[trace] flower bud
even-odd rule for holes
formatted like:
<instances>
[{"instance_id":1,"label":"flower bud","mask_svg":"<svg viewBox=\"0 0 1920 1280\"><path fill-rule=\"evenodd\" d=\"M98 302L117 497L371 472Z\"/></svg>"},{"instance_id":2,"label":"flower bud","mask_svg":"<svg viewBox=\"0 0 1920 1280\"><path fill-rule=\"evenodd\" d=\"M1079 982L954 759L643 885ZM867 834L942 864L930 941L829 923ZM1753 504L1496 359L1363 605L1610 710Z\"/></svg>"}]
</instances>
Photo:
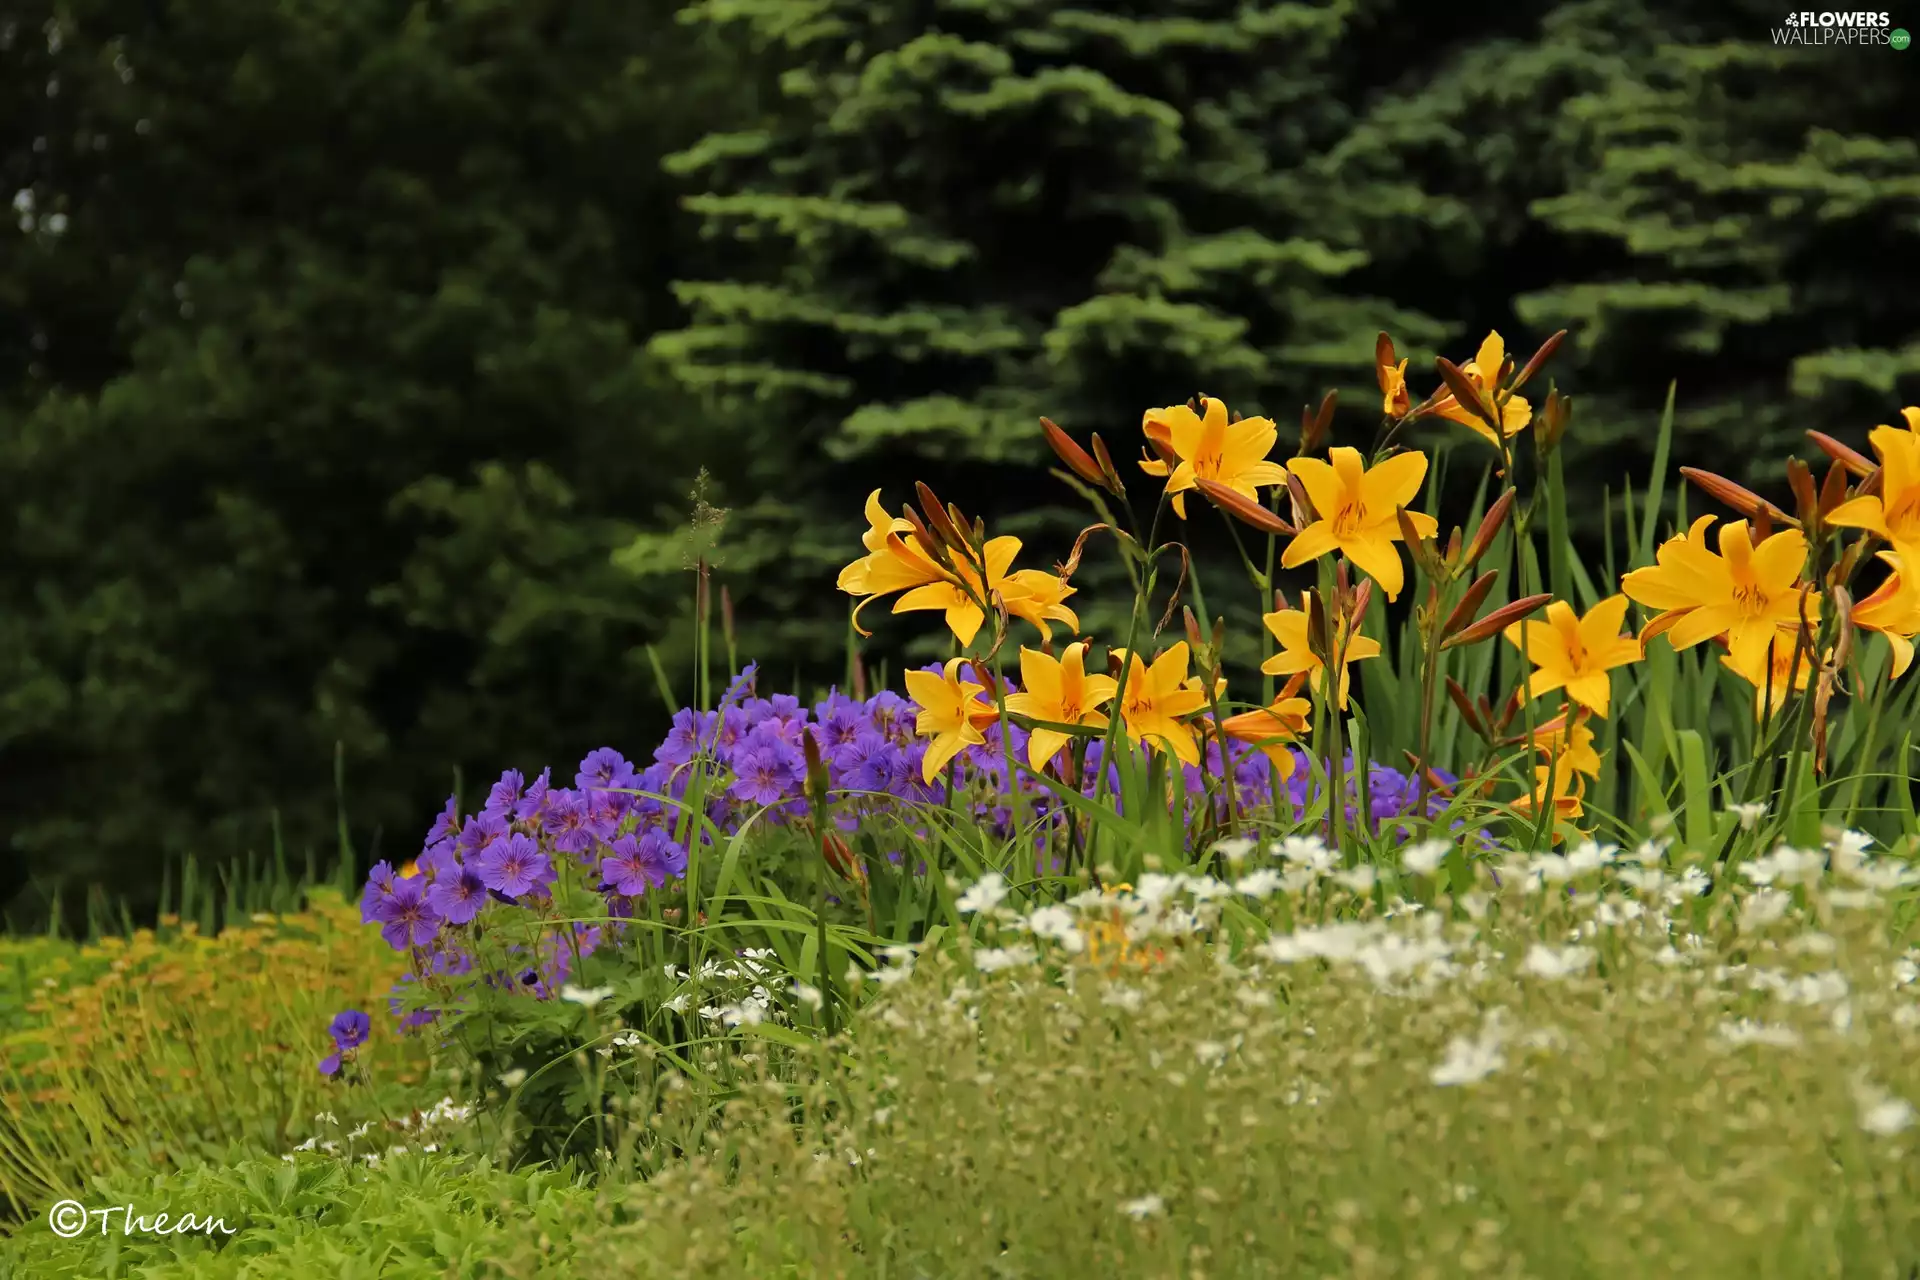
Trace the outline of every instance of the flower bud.
<instances>
[{"instance_id":1,"label":"flower bud","mask_svg":"<svg viewBox=\"0 0 1920 1280\"><path fill-rule=\"evenodd\" d=\"M1829 458L1845 467L1853 475L1864 478L1876 470L1876 464L1869 458L1836 439L1821 432L1809 430L1806 434L1807 438L1824 452Z\"/></svg>"},{"instance_id":2,"label":"flower bud","mask_svg":"<svg viewBox=\"0 0 1920 1280\"><path fill-rule=\"evenodd\" d=\"M1502 431L1501 414L1466 373L1445 357L1437 357L1436 369L1460 406L1476 414L1499 436Z\"/></svg>"},{"instance_id":3,"label":"flower bud","mask_svg":"<svg viewBox=\"0 0 1920 1280\"><path fill-rule=\"evenodd\" d=\"M1517 392L1552 356L1567 336L1567 330L1563 329L1556 332L1544 341L1514 380L1509 389Z\"/></svg>"},{"instance_id":4,"label":"flower bud","mask_svg":"<svg viewBox=\"0 0 1920 1280\"><path fill-rule=\"evenodd\" d=\"M1465 627L1444 641L1441 646L1443 650L1480 641L1500 633L1509 625L1544 606L1554 598L1549 594L1538 594L1520 599L1499 608L1478 621Z\"/></svg>"},{"instance_id":5,"label":"flower bud","mask_svg":"<svg viewBox=\"0 0 1920 1280\"><path fill-rule=\"evenodd\" d=\"M1278 536L1293 536L1297 530L1264 506L1227 486L1208 479L1196 478L1195 486L1207 499L1226 513L1263 532Z\"/></svg>"},{"instance_id":6,"label":"flower bud","mask_svg":"<svg viewBox=\"0 0 1920 1280\"><path fill-rule=\"evenodd\" d=\"M1445 641L1472 624L1485 600L1499 576L1499 570L1495 569L1482 574L1470 585L1462 598L1448 616L1441 628L1440 639Z\"/></svg>"},{"instance_id":7,"label":"flower bud","mask_svg":"<svg viewBox=\"0 0 1920 1280\"><path fill-rule=\"evenodd\" d=\"M1516 490L1509 485L1484 515L1467 549L1464 562L1467 567L1474 567L1484 557L1508 519L1516 499Z\"/></svg>"},{"instance_id":8,"label":"flower bud","mask_svg":"<svg viewBox=\"0 0 1920 1280\"><path fill-rule=\"evenodd\" d=\"M1800 524L1784 511L1747 489L1717 474L1696 468L1684 466L1678 469L1682 475L1705 492L1750 520L1757 520L1763 510L1775 522L1798 528Z\"/></svg>"},{"instance_id":9,"label":"flower bud","mask_svg":"<svg viewBox=\"0 0 1920 1280\"><path fill-rule=\"evenodd\" d=\"M1050 419L1043 415L1039 420L1048 444L1059 459L1078 477L1090 484L1099 487L1105 487L1105 478L1095 460Z\"/></svg>"}]
</instances>

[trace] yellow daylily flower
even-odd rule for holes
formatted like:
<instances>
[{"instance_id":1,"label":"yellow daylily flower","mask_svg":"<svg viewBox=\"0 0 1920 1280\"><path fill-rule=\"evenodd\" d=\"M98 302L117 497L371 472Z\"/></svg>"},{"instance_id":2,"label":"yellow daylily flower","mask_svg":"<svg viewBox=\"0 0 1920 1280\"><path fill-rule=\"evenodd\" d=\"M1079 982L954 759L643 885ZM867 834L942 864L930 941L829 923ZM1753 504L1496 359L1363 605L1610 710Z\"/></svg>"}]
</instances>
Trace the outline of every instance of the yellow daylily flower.
<instances>
[{"instance_id":1,"label":"yellow daylily flower","mask_svg":"<svg viewBox=\"0 0 1920 1280\"><path fill-rule=\"evenodd\" d=\"M1211 480L1258 502L1258 487L1285 483L1285 469L1266 459L1277 441L1277 428L1269 418L1253 417L1230 423L1227 407L1220 399L1208 397L1204 404L1204 418L1185 405L1148 410L1143 418L1143 431L1165 444L1178 459L1174 467L1156 456L1143 459L1139 465L1145 474L1167 477L1166 492L1177 516L1185 519L1184 493L1195 488L1195 479Z\"/></svg>"},{"instance_id":2,"label":"yellow daylily flower","mask_svg":"<svg viewBox=\"0 0 1920 1280\"><path fill-rule=\"evenodd\" d=\"M1075 632L1080 628L1076 612L1062 602L1077 590L1063 577L1036 568L1011 572L999 587L1009 615L1026 620L1040 630L1043 640L1051 640L1050 621L1059 621Z\"/></svg>"},{"instance_id":3,"label":"yellow daylily flower","mask_svg":"<svg viewBox=\"0 0 1920 1280\"><path fill-rule=\"evenodd\" d=\"M1907 578L1899 552L1881 551L1877 556L1893 570L1878 588L1855 604L1849 617L1857 628L1878 632L1887 638L1893 650L1892 679L1903 675L1914 659L1914 637L1920 636L1920 581Z\"/></svg>"},{"instance_id":4,"label":"yellow daylily flower","mask_svg":"<svg viewBox=\"0 0 1920 1280\"><path fill-rule=\"evenodd\" d=\"M1109 717L1097 709L1114 697L1117 681L1104 673L1088 675L1083 665L1087 645L1077 642L1066 647L1058 660L1031 647L1020 650L1020 663L1023 691L1006 697L1007 710L1036 720L1106 729ZM1040 771L1072 738L1057 729L1034 727L1028 738L1028 761L1033 770Z\"/></svg>"},{"instance_id":5,"label":"yellow daylily flower","mask_svg":"<svg viewBox=\"0 0 1920 1280\"><path fill-rule=\"evenodd\" d=\"M1228 737L1255 745L1270 759L1280 779L1289 778L1298 762L1287 744L1306 738L1310 728L1311 704L1305 699L1283 692L1270 705L1228 717L1221 722L1221 731Z\"/></svg>"},{"instance_id":6,"label":"yellow daylily flower","mask_svg":"<svg viewBox=\"0 0 1920 1280\"><path fill-rule=\"evenodd\" d=\"M1803 612L1799 579L1807 554L1804 535L1797 529L1780 530L1753 547L1746 520L1721 525L1718 555L1707 547L1706 530L1715 517L1702 515L1683 536L1672 537L1657 550L1657 565L1633 570L1621 579L1625 594L1642 604L1665 612L1647 628L1647 634L1665 632L1675 649L1682 649L1725 634L1737 669L1757 669L1767 645L1779 626L1793 627ZM1818 593L1807 593L1804 609L1807 622L1817 613Z\"/></svg>"},{"instance_id":7,"label":"yellow daylily flower","mask_svg":"<svg viewBox=\"0 0 1920 1280\"><path fill-rule=\"evenodd\" d=\"M1193 730L1181 720L1207 706L1207 695L1189 681L1190 650L1187 642L1181 640L1157 657L1149 667L1138 655L1119 650L1128 666L1119 710L1130 739L1150 747L1170 750L1181 763L1198 766L1200 757Z\"/></svg>"},{"instance_id":8,"label":"yellow daylily flower","mask_svg":"<svg viewBox=\"0 0 1920 1280\"><path fill-rule=\"evenodd\" d=\"M1722 656L1721 663L1755 688L1755 718L1765 713L1778 713L1792 692L1799 692L1807 687L1819 663L1810 645L1798 644L1792 630L1777 630L1770 642L1758 652L1757 661L1740 662L1730 653ZM1799 649L1797 665L1795 661L1795 648ZM1791 689L1787 686L1791 672Z\"/></svg>"},{"instance_id":9,"label":"yellow daylily flower","mask_svg":"<svg viewBox=\"0 0 1920 1280\"><path fill-rule=\"evenodd\" d=\"M932 738L924 758L922 779L928 783L966 746L984 744L983 728L997 720L998 708L980 698L986 686L960 678L965 658L952 658L945 665L942 676L926 671L909 671L904 674L908 694L918 708L915 725L917 735Z\"/></svg>"},{"instance_id":10,"label":"yellow daylily flower","mask_svg":"<svg viewBox=\"0 0 1920 1280\"><path fill-rule=\"evenodd\" d=\"M859 615L866 605L882 596L948 580L950 576L909 537L913 526L903 518L889 517L879 501L880 490L872 491L864 508L870 526L861 537L868 554L845 566L838 575L837 588L860 599L853 612L853 625L861 636L871 634L860 625Z\"/></svg>"},{"instance_id":11,"label":"yellow daylily flower","mask_svg":"<svg viewBox=\"0 0 1920 1280\"><path fill-rule=\"evenodd\" d=\"M1367 470L1357 449L1340 447L1330 450L1330 461L1308 458L1293 458L1287 465L1306 490L1318 517L1289 542L1282 559L1283 567L1296 568L1336 549L1381 586L1390 601L1396 598L1403 583L1403 567L1395 543L1403 538L1396 511L1414 501L1424 480L1429 461L1421 451L1402 452ZM1433 537L1439 527L1432 516L1410 511L1408 517L1421 537Z\"/></svg>"},{"instance_id":12,"label":"yellow daylily flower","mask_svg":"<svg viewBox=\"0 0 1920 1280\"><path fill-rule=\"evenodd\" d=\"M1531 410L1528 400L1516 394L1509 398L1501 412L1501 430L1497 437L1490 425L1470 407L1460 404L1457 397L1449 395L1435 405L1434 413L1468 427L1498 448L1504 438L1511 438L1531 421ZM1476 389L1491 397L1497 388L1500 370L1506 356L1503 338L1495 331L1490 331L1473 360L1460 367Z\"/></svg>"},{"instance_id":13,"label":"yellow daylily flower","mask_svg":"<svg viewBox=\"0 0 1920 1280\"><path fill-rule=\"evenodd\" d=\"M1580 771L1570 768L1563 762L1557 768L1547 765L1535 766L1532 793L1512 801L1512 808L1523 817L1531 818L1544 806L1550 805L1556 822L1578 820L1583 814L1583 804L1586 781ZM1560 842L1561 834L1556 827L1550 838L1554 844ZM1547 795L1551 783L1552 793Z\"/></svg>"},{"instance_id":14,"label":"yellow daylily flower","mask_svg":"<svg viewBox=\"0 0 1920 1280\"><path fill-rule=\"evenodd\" d=\"M959 579L944 574L940 580L913 587L894 604L893 613L941 609L950 628L962 647L971 644L986 616L976 598L989 600L991 591L999 590L1007 601L1011 614L1013 596L1023 593L1011 585L1011 565L1022 544L1018 537L1002 536L987 540L983 549L986 570L983 583L980 568L961 558L957 560L967 586L963 587Z\"/></svg>"},{"instance_id":15,"label":"yellow daylily flower","mask_svg":"<svg viewBox=\"0 0 1920 1280\"><path fill-rule=\"evenodd\" d=\"M1385 417L1397 419L1405 416L1411 410L1411 399L1405 376L1408 360L1402 359L1394 364L1381 362L1376 364L1376 377L1382 396L1382 413Z\"/></svg>"},{"instance_id":16,"label":"yellow daylily flower","mask_svg":"<svg viewBox=\"0 0 1920 1280\"><path fill-rule=\"evenodd\" d=\"M1535 749L1551 761L1557 759L1562 771L1581 774L1598 779L1601 771L1601 758L1594 744L1595 734L1587 724L1585 712L1578 712L1569 726L1566 715L1558 716L1536 729L1534 740Z\"/></svg>"},{"instance_id":17,"label":"yellow daylily flower","mask_svg":"<svg viewBox=\"0 0 1920 1280\"><path fill-rule=\"evenodd\" d=\"M1628 604L1626 595L1615 595L1599 603L1583 617L1576 616L1570 603L1555 600L1547 606L1545 621L1525 620L1509 625L1502 634L1526 654L1536 668L1529 680L1528 695L1535 698L1557 689L1564 689L1569 700L1603 717L1608 713L1611 669L1639 660L1644 655L1640 640L1620 632Z\"/></svg>"},{"instance_id":18,"label":"yellow daylily flower","mask_svg":"<svg viewBox=\"0 0 1920 1280\"><path fill-rule=\"evenodd\" d=\"M1904 557L1920 565L1920 425L1906 431L1881 424L1870 433L1870 441L1880 460L1882 479L1879 495L1857 497L1839 505L1827 517L1828 524L1869 530L1889 542ZM1910 424L1920 423L1920 409L1904 410Z\"/></svg>"},{"instance_id":19,"label":"yellow daylily flower","mask_svg":"<svg viewBox=\"0 0 1920 1280\"><path fill-rule=\"evenodd\" d=\"M1286 609L1263 615L1263 622L1281 647L1281 652L1267 659L1260 668L1264 674L1287 676L1304 673L1309 675L1313 692L1324 700L1327 696L1325 664L1310 648L1308 618L1306 609ZM1344 641L1344 659L1337 684L1336 704L1343 711L1347 708L1350 688L1350 663L1379 656L1382 648L1377 641L1362 635L1352 634L1347 620L1341 619L1332 631L1336 653ZM1324 609L1317 601L1314 607Z\"/></svg>"}]
</instances>

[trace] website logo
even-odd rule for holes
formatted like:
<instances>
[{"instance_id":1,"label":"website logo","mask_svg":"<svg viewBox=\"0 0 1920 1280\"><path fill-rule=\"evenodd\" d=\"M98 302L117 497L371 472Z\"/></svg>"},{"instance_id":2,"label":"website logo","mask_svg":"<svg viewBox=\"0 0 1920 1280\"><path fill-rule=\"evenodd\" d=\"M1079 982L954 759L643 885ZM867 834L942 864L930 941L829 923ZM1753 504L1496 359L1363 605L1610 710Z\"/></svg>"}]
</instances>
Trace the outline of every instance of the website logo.
<instances>
[{"instance_id":1,"label":"website logo","mask_svg":"<svg viewBox=\"0 0 1920 1280\"><path fill-rule=\"evenodd\" d=\"M1887 46L1902 50L1911 42L1906 30L1893 28L1890 12L1882 11L1796 11L1787 13L1783 25L1772 30L1775 45L1832 46Z\"/></svg>"}]
</instances>

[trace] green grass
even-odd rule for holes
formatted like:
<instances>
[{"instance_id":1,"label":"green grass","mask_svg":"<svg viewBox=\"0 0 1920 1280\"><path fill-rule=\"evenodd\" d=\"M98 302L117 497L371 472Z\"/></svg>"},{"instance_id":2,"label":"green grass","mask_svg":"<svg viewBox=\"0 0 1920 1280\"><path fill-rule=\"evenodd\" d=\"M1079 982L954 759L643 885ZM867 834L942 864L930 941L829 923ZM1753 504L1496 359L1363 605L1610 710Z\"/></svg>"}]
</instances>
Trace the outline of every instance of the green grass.
<instances>
[{"instance_id":1,"label":"green grass","mask_svg":"<svg viewBox=\"0 0 1920 1280\"><path fill-rule=\"evenodd\" d=\"M805 1072L747 1083L693 1146L648 1179L608 1172L594 1183L413 1150L383 1158L263 1153L221 1168L96 1180L85 1202L221 1214L237 1233L217 1249L190 1237L92 1236L63 1242L34 1222L12 1241L13 1274L36 1277L389 1275L816 1276L1024 1275L1695 1276L1897 1275L1920 1263L1920 1178L1910 1100L1920 1095L1920 987L1910 955L1915 905L1903 863L1770 856L1705 898L1705 868L1685 855L1514 859L1455 898L1421 875L1358 877L1297 844L1290 859L1254 852L1234 870L1243 889L1161 880L1066 908L1076 927L999 908L983 913L978 943L932 951L865 1005L850 1032L814 1053Z\"/></svg>"}]
</instances>

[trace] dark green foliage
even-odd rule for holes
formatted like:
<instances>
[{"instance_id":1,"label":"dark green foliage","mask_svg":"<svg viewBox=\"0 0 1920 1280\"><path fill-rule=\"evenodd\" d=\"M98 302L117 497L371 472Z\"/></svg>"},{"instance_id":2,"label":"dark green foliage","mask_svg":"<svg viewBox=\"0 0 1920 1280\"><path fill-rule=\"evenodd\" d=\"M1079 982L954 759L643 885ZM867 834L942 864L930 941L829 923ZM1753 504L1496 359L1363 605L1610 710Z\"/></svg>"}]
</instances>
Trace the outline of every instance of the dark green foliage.
<instances>
[{"instance_id":1,"label":"dark green foliage","mask_svg":"<svg viewBox=\"0 0 1920 1280\"><path fill-rule=\"evenodd\" d=\"M333 755L344 744L347 802L360 848L408 856L455 770L573 761L602 740L628 741L653 688L628 651L666 631L686 582L636 584L609 562L638 525L674 521L703 448L636 342L666 317L665 266L684 241L658 157L705 125L714 65L665 5L465 3L427 9L407 4L119 6L86 3L9 21L6 189L29 189L42 218L14 237L0 286L18 302L0 314L0 497L8 513L0 636L0 767L10 843L38 871L157 884L163 857L268 846L275 808L293 845L334 846Z\"/></svg>"},{"instance_id":2,"label":"dark green foliage","mask_svg":"<svg viewBox=\"0 0 1920 1280\"><path fill-rule=\"evenodd\" d=\"M1552 373L1579 401L1566 459L1572 533L1597 545L1601 486L1641 476L1666 387L1678 378L1674 460L1767 480L1807 426L1854 440L1920 396L1920 299L1910 284L1920 233L1919 52L1774 46L1772 1L1535 0L1485 12L1402 2L715 0L694 6L542 3L40 4L0 18L0 196L29 193L0 237L0 498L9 514L0 587L0 837L33 871L155 885L163 858L268 848L276 808L292 852L334 846L336 743L358 851L409 854L454 771L570 762L605 741L642 756L663 726L649 643L682 701L691 696L689 491L703 466L726 521L710 557L737 606L739 655L824 683L845 671L845 600L830 589L871 488L898 505L916 478L1027 541L1025 566L1063 558L1074 524L1033 425L1043 412L1079 435L1099 428L1130 472L1140 411L1206 391L1279 420L1287 449L1295 407L1341 387L1336 443L1367 444L1375 424L1371 335L1391 329L1423 393L1437 351L1462 359L1495 326L1521 359L1553 328L1573 330ZM940 640L879 610L874 658L931 657ZM1088 630L1114 626L1107 561L1095 552L1076 580ZM1470 489L1491 455L1451 428L1450 482ZM1250 635L1252 602L1213 572L1209 602ZM1226 544L1201 510L1201 550Z\"/></svg>"}]
</instances>

